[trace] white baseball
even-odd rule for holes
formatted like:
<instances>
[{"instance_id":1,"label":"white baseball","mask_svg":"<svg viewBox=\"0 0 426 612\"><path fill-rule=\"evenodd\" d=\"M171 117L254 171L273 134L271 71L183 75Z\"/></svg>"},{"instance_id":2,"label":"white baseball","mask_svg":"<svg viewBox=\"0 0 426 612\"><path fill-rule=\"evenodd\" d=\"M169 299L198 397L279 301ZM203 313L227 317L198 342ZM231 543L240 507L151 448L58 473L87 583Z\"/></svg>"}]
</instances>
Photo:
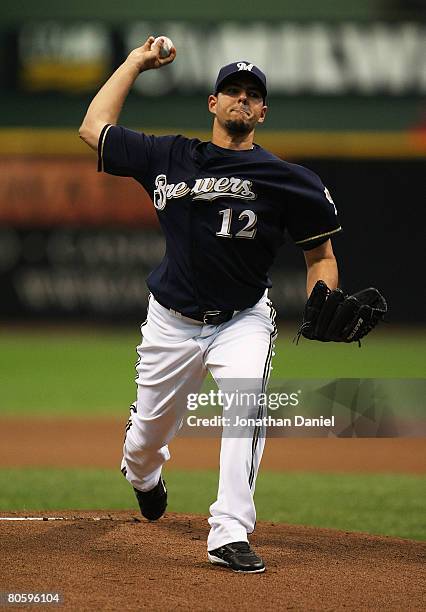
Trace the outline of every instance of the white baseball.
<instances>
[{"instance_id":1,"label":"white baseball","mask_svg":"<svg viewBox=\"0 0 426 612\"><path fill-rule=\"evenodd\" d=\"M171 39L165 36L159 36L155 40L154 39L153 46L162 44L160 42L161 38L163 41L162 48L161 46L160 53L160 58L165 58L169 56L171 51L171 49L174 45Z\"/></svg>"}]
</instances>

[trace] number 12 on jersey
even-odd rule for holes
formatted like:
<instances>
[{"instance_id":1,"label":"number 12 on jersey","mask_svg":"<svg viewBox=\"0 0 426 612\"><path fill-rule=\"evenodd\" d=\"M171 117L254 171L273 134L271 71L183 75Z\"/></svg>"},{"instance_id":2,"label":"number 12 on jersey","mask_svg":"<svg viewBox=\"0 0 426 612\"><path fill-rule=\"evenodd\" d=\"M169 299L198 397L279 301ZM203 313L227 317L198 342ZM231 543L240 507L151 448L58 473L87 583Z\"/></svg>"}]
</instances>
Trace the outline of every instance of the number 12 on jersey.
<instances>
[{"instance_id":1,"label":"number 12 on jersey","mask_svg":"<svg viewBox=\"0 0 426 612\"><path fill-rule=\"evenodd\" d=\"M257 220L257 215L251 210L244 210L238 215L238 220L242 220L247 219L246 225L236 233L235 236L237 238L254 239L257 230L256 226ZM222 217L222 222L220 230L216 232L216 236L226 238L231 238L234 236L230 233L232 218L232 209L225 209L218 212Z\"/></svg>"}]
</instances>

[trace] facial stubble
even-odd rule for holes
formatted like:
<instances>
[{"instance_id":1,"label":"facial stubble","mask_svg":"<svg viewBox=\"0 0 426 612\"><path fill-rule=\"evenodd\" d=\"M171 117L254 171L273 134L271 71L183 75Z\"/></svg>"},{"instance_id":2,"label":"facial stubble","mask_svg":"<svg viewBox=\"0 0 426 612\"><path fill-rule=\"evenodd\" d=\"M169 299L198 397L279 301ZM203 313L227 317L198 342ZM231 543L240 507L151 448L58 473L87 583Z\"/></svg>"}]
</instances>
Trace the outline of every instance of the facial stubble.
<instances>
[{"instance_id":1,"label":"facial stubble","mask_svg":"<svg viewBox=\"0 0 426 612\"><path fill-rule=\"evenodd\" d=\"M242 120L227 120L225 123L225 127L230 134L241 135L247 134L252 131L252 127L246 122Z\"/></svg>"}]
</instances>

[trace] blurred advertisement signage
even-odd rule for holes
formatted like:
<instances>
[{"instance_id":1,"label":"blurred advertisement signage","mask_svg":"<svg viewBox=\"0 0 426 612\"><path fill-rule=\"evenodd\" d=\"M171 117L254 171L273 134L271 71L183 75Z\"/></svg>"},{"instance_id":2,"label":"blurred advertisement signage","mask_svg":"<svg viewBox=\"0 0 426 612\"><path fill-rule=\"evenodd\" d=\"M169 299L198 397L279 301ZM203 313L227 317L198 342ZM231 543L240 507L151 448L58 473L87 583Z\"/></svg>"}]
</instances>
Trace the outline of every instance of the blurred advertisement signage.
<instances>
[{"instance_id":1,"label":"blurred advertisement signage","mask_svg":"<svg viewBox=\"0 0 426 612\"><path fill-rule=\"evenodd\" d=\"M137 320L141 318L146 309L148 290L145 284L145 278L156 262L161 259L164 250L162 238L154 229L150 231L77 229L16 229L0 227L0 274L3 290L3 297L0 307L0 316L17 317L28 314L34 317L66 317L97 316L116 318L132 316Z\"/></svg>"},{"instance_id":2,"label":"blurred advertisement signage","mask_svg":"<svg viewBox=\"0 0 426 612\"><path fill-rule=\"evenodd\" d=\"M19 33L18 47L19 57L19 71L18 80L23 89L33 91L52 90L82 92L92 90L109 75L112 57L111 52L110 35L107 27L100 23L82 23L64 24L54 21L23 25Z\"/></svg>"},{"instance_id":3,"label":"blurred advertisement signage","mask_svg":"<svg viewBox=\"0 0 426 612\"><path fill-rule=\"evenodd\" d=\"M270 90L276 95L295 95L300 94L341 96L347 94L370 95L422 95L426 90L426 26L420 23L408 22L393 23L379 22L366 23L346 22L335 24L316 22L305 24L293 22L270 23L266 22L201 24L196 27L190 22L141 22L129 24L116 32L101 23L63 23L49 21L24 24L19 31L19 84L23 90L91 91L96 88L124 58L127 52L143 43L149 34L165 32L173 40L178 50L179 60L166 71L151 71L135 84L135 90L145 95L157 96L172 91L184 94L199 91L210 91L219 67L237 58L249 60L267 69Z\"/></svg>"},{"instance_id":4,"label":"blurred advertisement signage","mask_svg":"<svg viewBox=\"0 0 426 612\"><path fill-rule=\"evenodd\" d=\"M102 225L136 226L157 225L157 219L153 205L146 191L132 179L117 180L113 175L97 174L94 159L34 158L11 157L1 159L2 170L0 184L0 224L8 224L18 227L45 227L71 225L97 226Z\"/></svg>"},{"instance_id":5,"label":"blurred advertisement signage","mask_svg":"<svg viewBox=\"0 0 426 612\"><path fill-rule=\"evenodd\" d=\"M402 95L406 93L421 93L426 91L426 27L419 24L409 23L392 24L376 23L369 24L345 23L334 25L315 23L307 25L286 22L279 24L223 24L201 31L188 24L167 23L158 31L165 31L177 45L180 61L175 63L170 71L155 71L147 73L136 85L144 94L157 95L174 89L185 92L197 89L210 91L219 67L238 58L247 59L266 69L269 87L274 94L289 95L308 93L313 95L374 94ZM139 45L152 31L156 31L155 24L139 23L129 27L126 34L127 51Z\"/></svg>"}]
</instances>

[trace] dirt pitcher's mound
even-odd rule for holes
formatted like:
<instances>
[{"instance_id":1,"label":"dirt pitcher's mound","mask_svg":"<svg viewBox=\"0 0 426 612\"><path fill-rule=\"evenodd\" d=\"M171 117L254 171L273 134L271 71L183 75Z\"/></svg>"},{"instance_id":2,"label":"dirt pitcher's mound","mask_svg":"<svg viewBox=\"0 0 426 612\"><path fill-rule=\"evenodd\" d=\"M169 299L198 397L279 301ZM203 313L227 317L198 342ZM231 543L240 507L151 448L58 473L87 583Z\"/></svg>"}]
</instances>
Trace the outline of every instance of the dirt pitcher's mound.
<instances>
[{"instance_id":1,"label":"dirt pitcher's mound","mask_svg":"<svg viewBox=\"0 0 426 612\"><path fill-rule=\"evenodd\" d=\"M247 610L309 609L322 610L381 610L424 609L424 566L426 547L422 542L327 530L268 523L259 523L251 543L267 562L267 573L254 575L238 574L209 564L206 559L206 541L208 525L205 517L170 514L155 523L149 523L128 512L75 512L45 513L31 516L61 517L65 520L25 521L0 521L0 536L2 547L1 591L51 593L60 592L64 609L81 610L217 610L224 609ZM0 517L21 517L16 513L1 513ZM36 608L53 609L53 605Z\"/></svg>"},{"instance_id":2,"label":"dirt pitcher's mound","mask_svg":"<svg viewBox=\"0 0 426 612\"><path fill-rule=\"evenodd\" d=\"M66 419L44 418L21 419L0 418L0 466L5 467L86 467L117 468L121 463L123 432L123 420L103 418L93 419L70 418ZM426 438L268 438L262 462L262 470L287 471L378 473L388 472L422 474L426 472ZM172 458L167 468L188 470L219 469L220 437L181 437L177 436L170 444Z\"/></svg>"}]
</instances>

